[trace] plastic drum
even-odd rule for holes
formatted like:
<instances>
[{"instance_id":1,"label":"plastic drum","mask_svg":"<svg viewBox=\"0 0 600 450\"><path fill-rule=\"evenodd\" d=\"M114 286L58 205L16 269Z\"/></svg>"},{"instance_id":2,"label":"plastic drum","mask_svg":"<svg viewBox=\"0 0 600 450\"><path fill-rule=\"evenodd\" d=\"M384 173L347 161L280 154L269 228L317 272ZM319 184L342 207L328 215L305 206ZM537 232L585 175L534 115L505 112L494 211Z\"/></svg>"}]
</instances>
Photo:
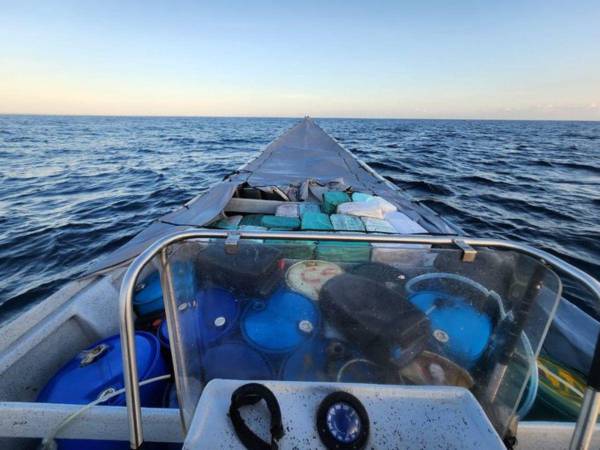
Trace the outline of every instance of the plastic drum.
<instances>
[{"instance_id":1,"label":"plastic drum","mask_svg":"<svg viewBox=\"0 0 600 450\"><path fill-rule=\"evenodd\" d=\"M142 317L160 313L164 308L162 291L160 281L160 277L158 272L153 272L141 282L136 285L133 300L133 306L137 314Z\"/></svg>"},{"instance_id":2,"label":"plastic drum","mask_svg":"<svg viewBox=\"0 0 600 450\"><path fill-rule=\"evenodd\" d=\"M383 383L385 379L385 372L382 367L361 357L360 353L355 349L351 348L349 343L336 339L314 339L306 343L292 353L283 366L281 373L281 379L288 381L329 381L361 383Z\"/></svg>"},{"instance_id":3,"label":"plastic drum","mask_svg":"<svg viewBox=\"0 0 600 450\"><path fill-rule=\"evenodd\" d=\"M337 371L341 366L349 355L348 344L343 341L335 339L311 339L293 352L285 362L281 371L281 379L287 381L335 381Z\"/></svg>"},{"instance_id":4,"label":"plastic drum","mask_svg":"<svg viewBox=\"0 0 600 450\"><path fill-rule=\"evenodd\" d=\"M409 300L428 316L431 325L432 335L439 346L448 357L462 366L469 368L482 356L489 343L493 327L490 318L470 305L466 299L447 294L443 292L425 291L412 295Z\"/></svg>"},{"instance_id":5,"label":"plastic drum","mask_svg":"<svg viewBox=\"0 0 600 450\"><path fill-rule=\"evenodd\" d=\"M133 306L138 316L145 317L160 313L164 310L164 305L159 271L154 271L136 285L133 300ZM188 262L179 262L172 263L171 267L175 297L180 301L187 301L192 300L197 289L197 280L194 265Z\"/></svg>"},{"instance_id":6,"label":"plastic drum","mask_svg":"<svg viewBox=\"0 0 600 450\"><path fill-rule=\"evenodd\" d=\"M200 319L200 328L203 342L208 345L212 344L229 333L238 326L240 310L240 304L233 294L224 289L214 287L201 290L197 295Z\"/></svg>"},{"instance_id":7,"label":"plastic drum","mask_svg":"<svg viewBox=\"0 0 600 450\"><path fill-rule=\"evenodd\" d=\"M164 319L159 327L157 331L157 337L161 345L165 350L170 351L170 344L169 340L167 320L165 319Z\"/></svg>"},{"instance_id":8,"label":"plastic drum","mask_svg":"<svg viewBox=\"0 0 600 450\"><path fill-rule=\"evenodd\" d=\"M96 343L79 354L60 369L41 391L37 399L37 402L73 404L87 404L97 399L109 390L118 390L123 388L123 372L120 336L117 335ZM167 374L167 368L160 350L160 344L154 335L144 332L136 332L135 339L138 371L140 381ZM60 450L73 449L129 449L129 443L125 441L63 440L58 440ZM167 381L157 381L141 387L140 396L142 406L151 407L160 407ZM122 394L107 401L104 405L125 406L125 395Z\"/></svg>"},{"instance_id":9,"label":"plastic drum","mask_svg":"<svg viewBox=\"0 0 600 450\"><path fill-rule=\"evenodd\" d=\"M304 295L313 300L318 300L320 289L328 280L344 272L341 267L333 263L319 260L306 260L294 264L286 271L286 283L291 289Z\"/></svg>"},{"instance_id":10,"label":"plastic drum","mask_svg":"<svg viewBox=\"0 0 600 450\"><path fill-rule=\"evenodd\" d=\"M259 300L252 300L243 314L241 322L242 334L247 341L256 348L266 353L284 353L292 351L314 335L318 328L320 320L320 315L314 303L306 297L298 293L283 289L278 291L265 301Z\"/></svg>"},{"instance_id":11,"label":"plastic drum","mask_svg":"<svg viewBox=\"0 0 600 450\"><path fill-rule=\"evenodd\" d=\"M253 380L264 380L273 379L273 370L266 358L257 351L242 342L229 342L211 348L205 351L202 357L202 367L205 383L215 378L226 379Z\"/></svg>"}]
</instances>

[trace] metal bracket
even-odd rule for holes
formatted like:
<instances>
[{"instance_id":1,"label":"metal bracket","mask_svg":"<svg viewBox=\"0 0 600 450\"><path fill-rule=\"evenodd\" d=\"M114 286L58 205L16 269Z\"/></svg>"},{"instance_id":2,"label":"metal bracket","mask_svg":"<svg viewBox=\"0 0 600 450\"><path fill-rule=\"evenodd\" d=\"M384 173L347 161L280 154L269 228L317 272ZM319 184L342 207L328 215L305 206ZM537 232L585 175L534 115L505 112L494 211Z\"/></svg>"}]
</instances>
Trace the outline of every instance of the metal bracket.
<instances>
[{"instance_id":1,"label":"metal bracket","mask_svg":"<svg viewBox=\"0 0 600 450\"><path fill-rule=\"evenodd\" d=\"M225 240L225 252L229 254L233 254L237 252L240 238L241 237L239 232L237 231L233 231L229 233L228 234Z\"/></svg>"},{"instance_id":2,"label":"metal bracket","mask_svg":"<svg viewBox=\"0 0 600 450\"><path fill-rule=\"evenodd\" d=\"M454 239L453 242L462 252L462 258L461 258L463 262L472 262L476 259L477 251L469 245L465 243L463 239Z\"/></svg>"},{"instance_id":3,"label":"metal bracket","mask_svg":"<svg viewBox=\"0 0 600 450\"><path fill-rule=\"evenodd\" d=\"M81 356L80 361L80 367L84 367L93 363L104 355L109 348L108 344L101 344L91 349L83 351L80 355Z\"/></svg>"}]
</instances>

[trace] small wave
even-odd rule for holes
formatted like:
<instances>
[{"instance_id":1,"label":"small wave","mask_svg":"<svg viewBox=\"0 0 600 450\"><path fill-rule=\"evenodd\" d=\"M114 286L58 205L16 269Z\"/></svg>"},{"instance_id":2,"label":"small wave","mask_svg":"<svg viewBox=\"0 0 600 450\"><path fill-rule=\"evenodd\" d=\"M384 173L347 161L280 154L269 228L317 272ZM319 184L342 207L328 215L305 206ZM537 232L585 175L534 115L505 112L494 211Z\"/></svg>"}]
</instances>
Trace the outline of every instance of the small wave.
<instances>
[{"instance_id":1,"label":"small wave","mask_svg":"<svg viewBox=\"0 0 600 450\"><path fill-rule=\"evenodd\" d=\"M164 141L180 145L186 145L193 144L195 143L195 139L188 137L168 137L164 139Z\"/></svg>"},{"instance_id":2,"label":"small wave","mask_svg":"<svg viewBox=\"0 0 600 450\"><path fill-rule=\"evenodd\" d=\"M393 182L404 190L415 191L437 195L444 196L450 196L455 193L448 187L424 181L404 181L398 180L394 178L392 181Z\"/></svg>"},{"instance_id":3,"label":"small wave","mask_svg":"<svg viewBox=\"0 0 600 450\"><path fill-rule=\"evenodd\" d=\"M557 162L556 165L562 167L568 168L571 169L589 171L591 172L600 174L600 167L596 166L578 163L572 162Z\"/></svg>"},{"instance_id":4,"label":"small wave","mask_svg":"<svg viewBox=\"0 0 600 450\"><path fill-rule=\"evenodd\" d=\"M465 217L464 212L460 209L456 207L451 205L447 202L437 199L428 198L424 199L420 199L419 201L432 209L436 212L444 216L455 218Z\"/></svg>"},{"instance_id":5,"label":"small wave","mask_svg":"<svg viewBox=\"0 0 600 450\"><path fill-rule=\"evenodd\" d=\"M542 167L554 167L555 165L552 161L544 160L536 159L538 160L533 160L532 159L531 164L536 165Z\"/></svg>"},{"instance_id":6,"label":"small wave","mask_svg":"<svg viewBox=\"0 0 600 450\"><path fill-rule=\"evenodd\" d=\"M568 132L560 135L560 137L569 138L581 139L594 140L600 139L600 134L596 135L582 134L580 133Z\"/></svg>"},{"instance_id":7,"label":"small wave","mask_svg":"<svg viewBox=\"0 0 600 450\"><path fill-rule=\"evenodd\" d=\"M377 170L385 170L396 171L397 169L395 166L384 162L378 161L374 161L369 163L369 165L372 169Z\"/></svg>"},{"instance_id":8,"label":"small wave","mask_svg":"<svg viewBox=\"0 0 600 450\"><path fill-rule=\"evenodd\" d=\"M548 204L548 206L541 205L522 199L488 193L486 194L481 194L480 199L485 202L489 202L495 204L499 204L502 208L512 212L526 213L531 214L537 214L546 219L564 220L571 221L576 221L577 218L563 212L553 204Z\"/></svg>"},{"instance_id":9,"label":"small wave","mask_svg":"<svg viewBox=\"0 0 600 450\"><path fill-rule=\"evenodd\" d=\"M476 175L473 175L469 176L461 177L461 180L465 182L472 183L481 184L490 186L496 183L494 180L482 176Z\"/></svg>"}]
</instances>

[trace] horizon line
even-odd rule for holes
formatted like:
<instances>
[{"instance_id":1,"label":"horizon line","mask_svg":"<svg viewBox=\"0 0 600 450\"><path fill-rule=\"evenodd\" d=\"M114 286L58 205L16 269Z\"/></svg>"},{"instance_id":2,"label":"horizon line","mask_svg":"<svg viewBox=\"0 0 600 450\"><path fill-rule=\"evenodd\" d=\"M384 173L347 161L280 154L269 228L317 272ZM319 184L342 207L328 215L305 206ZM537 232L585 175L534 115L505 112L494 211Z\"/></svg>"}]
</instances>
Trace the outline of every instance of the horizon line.
<instances>
[{"instance_id":1,"label":"horizon line","mask_svg":"<svg viewBox=\"0 0 600 450\"><path fill-rule=\"evenodd\" d=\"M600 122L600 119L561 119L532 118L528 119L518 118L513 119L509 118L467 118L455 117L451 118L439 117L368 117L346 116L313 116L305 114L303 115L261 116L249 115L205 115L201 114L187 115L134 114L85 114L69 113L65 114L53 113L12 113L0 112L0 116L25 116L48 117L99 117L122 118L190 118L239 119L301 119L305 117L309 117L316 120L324 119L341 120L421 120L444 121L494 121L549 122Z\"/></svg>"}]
</instances>

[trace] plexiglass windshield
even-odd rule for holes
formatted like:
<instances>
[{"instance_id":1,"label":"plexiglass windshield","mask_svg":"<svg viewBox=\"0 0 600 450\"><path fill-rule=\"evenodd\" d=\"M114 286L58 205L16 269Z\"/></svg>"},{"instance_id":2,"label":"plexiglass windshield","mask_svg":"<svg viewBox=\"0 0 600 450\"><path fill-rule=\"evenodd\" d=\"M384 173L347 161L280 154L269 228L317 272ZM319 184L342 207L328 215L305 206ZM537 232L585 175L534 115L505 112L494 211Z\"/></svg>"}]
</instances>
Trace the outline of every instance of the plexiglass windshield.
<instances>
[{"instance_id":1,"label":"plexiglass windshield","mask_svg":"<svg viewBox=\"0 0 600 450\"><path fill-rule=\"evenodd\" d=\"M189 424L203 388L212 379L331 381L358 383L412 385L449 385L465 387L475 395L502 436L521 399L560 294L560 280L539 261L512 251L479 250L475 262L463 262L459 249L433 249L426 245L372 244L367 242L244 240L230 247L221 240L193 240L169 247L167 277L172 299L165 295L171 349L177 378L178 397L185 423Z\"/></svg>"}]
</instances>

